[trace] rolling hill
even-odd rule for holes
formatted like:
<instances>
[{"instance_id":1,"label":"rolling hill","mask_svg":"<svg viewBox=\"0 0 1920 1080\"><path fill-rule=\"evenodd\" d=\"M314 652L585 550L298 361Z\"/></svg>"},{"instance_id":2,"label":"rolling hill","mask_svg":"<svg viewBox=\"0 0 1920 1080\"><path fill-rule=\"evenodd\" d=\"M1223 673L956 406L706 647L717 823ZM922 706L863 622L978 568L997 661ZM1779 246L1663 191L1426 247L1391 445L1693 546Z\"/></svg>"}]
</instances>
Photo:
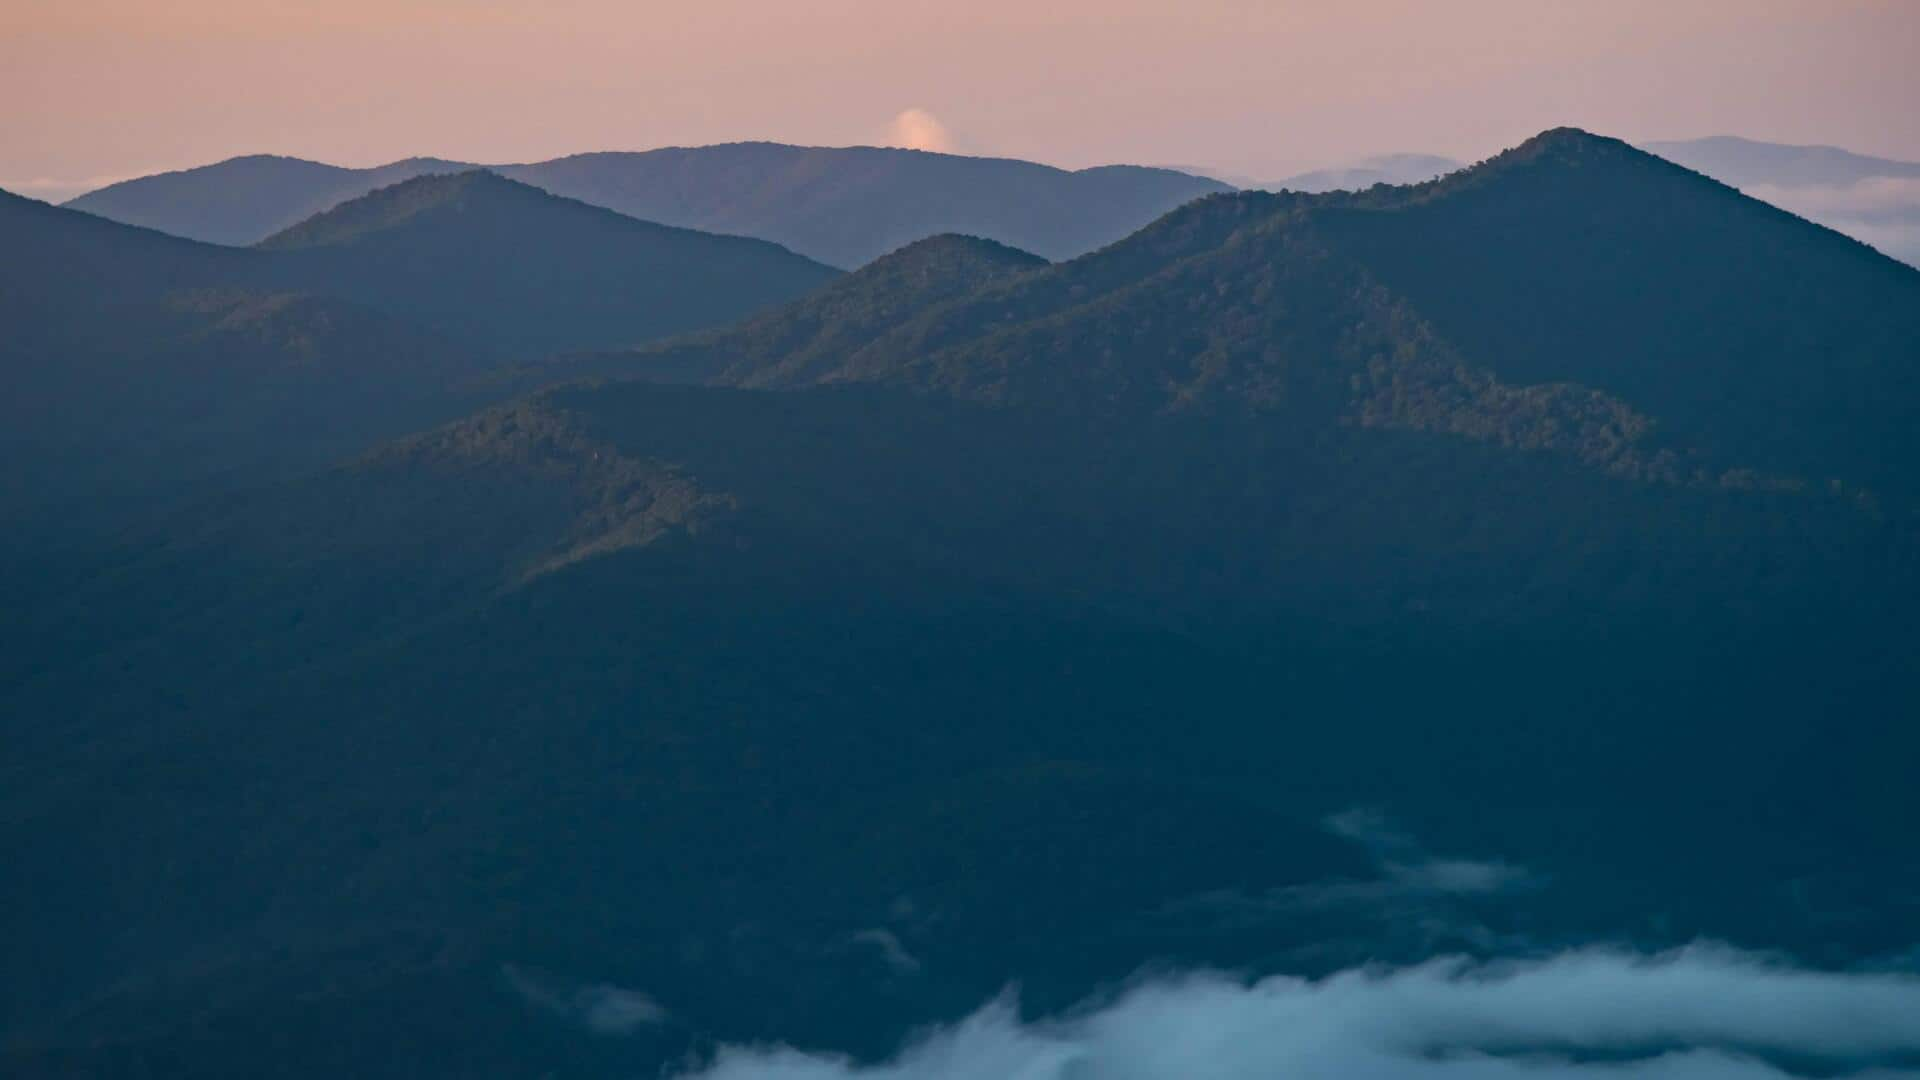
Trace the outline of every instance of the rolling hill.
<instances>
[{"instance_id":1,"label":"rolling hill","mask_svg":"<svg viewBox=\"0 0 1920 1080\"><path fill-rule=\"evenodd\" d=\"M552 191L649 220L769 239L835 266L853 268L914 241L943 233L973 234L1053 259L1074 257L1115 241L1183 202L1227 187L1218 182L1163 169L1115 165L1071 172L1030 162L871 147L817 148L768 143L741 143L699 148L672 148L633 154L588 154L502 169L506 174Z\"/></svg>"},{"instance_id":2,"label":"rolling hill","mask_svg":"<svg viewBox=\"0 0 1920 1080\"><path fill-rule=\"evenodd\" d=\"M191 242L0 193L0 226L10 241L0 259L0 310L10 331L0 345L10 472L4 496L15 546L64 545L93 526L113 527L165 502L303 469L484 402L456 388L485 365L447 339L359 304L290 288L254 253Z\"/></svg>"},{"instance_id":3,"label":"rolling hill","mask_svg":"<svg viewBox=\"0 0 1920 1080\"><path fill-rule=\"evenodd\" d=\"M150 228L180 237L229 246L247 246L348 200L420 175L466 171L473 166L431 158L412 158L373 168L352 169L283 156L253 154L205 166L122 181L72 199L65 206L127 224Z\"/></svg>"},{"instance_id":4,"label":"rolling hill","mask_svg":"<svg viewBox=\"0 0 1920 1080\"><path fill-rule=\"evenodd\" d=\"M1222 183L1165 169L1113 166L1071 172L1028 162L867 147L815 148L769 143L742 143L630 153L583 154L545 162L491 166L495 172L563 196L660 224L769 240L831 265L851 268L916 240L947 232L976 234L1053 258L1071 257L1112 242L1189 199L1228 188ZM284 158L254 157L124 182L72 200L68 206L116 220L217 243L252 244L332 206L415 175L473 168L430 159L411 159L375 169L353 170Z\"/></svg>"},{"instance_id":5,"label":"rolling hill","mask_svg":"<svg viewBox=\"0 0 1920 1080\"><path fill-rule=\"evenodd\" d=\"M1440 182L1354 194L1224 194L1186 205L1099 252L1052 265L976 238L936 237L732 328L591 360L645 378L557 386L385 445L349 463L158 522L32 613L0 685L8 741L0 924L21 947L0 988L9 1072L405 1074L655 1074L725 1039L884 1052L915 1026L959 1015L1019 976L1029 1010L1052 1011L1151 966L1317 971L1516 941L1543 948L1596 935L1655 949L1706 937L1848 964L1908 947L1920 884L1908 852L1914 814L1914 447L1920 272L1614 139L1560 129ZM1417 825L1424 844L1515 871L1512 886L1440 888L1321 824L1358 806ZM646 1001L611 1028L593 1004Z\"/></svg>"},{"instance_id":6,"label":"rolling hill","mask_svg":"<svg viewBox=\"0 0 1920 1080\"><path fill-rule=\"evenodd\" d=\"M838 273L770 244L640 223L484 173L418 178L342 205L249 251L199 243L0 193L0 221L9 242L0 258L0 309L10 331L0 346L8 445L16 463L0 497L25 523L10 539L53 536L83 518L110 528L160 504L305 468L456 415L514 391L514 379L480 378L504 362L569 348L618 346L725 323L828 282Z\"/></svg>"},{"instance_id":7,"label":"rolling hill","mask_svg":"<svg viewBox=\"0 0 1920 1080\"><path fill-rule=\"evenodd\" d=\"M932 307L970 294L989 284L1047 266L1041 258L982 238L947 234L915 242L858 269L813 294L730 327L681 339L648 351L641 366L648 378L668 379L677 375L698 380L730 375L749 385L802 382ZM635 367L627 356L568 357L575 370L595 374L634 374Z\"/></svg>"},{"instance_id":8,"label":"rolling hill","mask_svg":"<svg viewBox=\"0 0 1920 1080\"><path fill-rule=\"evenodd\" d=\"M420 177L376 191L309 219L260 243L269 271L298 286L347 297L420 323L496 356L530 357L553 352L636 343L724 324L759 309L792 299L836 277L838 272L768 242L658 225L553 195L485 171Z\"/></svg>"}]
</instances>

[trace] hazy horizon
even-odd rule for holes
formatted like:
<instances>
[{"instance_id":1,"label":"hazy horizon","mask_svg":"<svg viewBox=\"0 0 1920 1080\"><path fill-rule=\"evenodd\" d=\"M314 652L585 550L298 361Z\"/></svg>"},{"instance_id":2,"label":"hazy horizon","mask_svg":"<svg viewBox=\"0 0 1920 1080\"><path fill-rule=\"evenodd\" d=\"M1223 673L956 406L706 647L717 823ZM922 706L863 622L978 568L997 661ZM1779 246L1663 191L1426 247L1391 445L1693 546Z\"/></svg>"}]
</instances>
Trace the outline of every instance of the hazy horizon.
<instances>
[{"instance_id":1,"label":"hazy horizon","mask_svg":"<svg viewBox=\"0 0 1920 1080\"><path fill-rule=\"evenodd\" d=\"M1728 135L1920 161L1920 118L1899 103L1920 100L1920 6L1900 3L1706 0L1676 12L1650 0L1573 7L1479 0L1438 9L1404 0L1360 4L1201 2L1171 13L1143 3L1016 5L995 0L960 10L842 0L796 12L731 0L695 12L576 0L530 8L497 0L239 4L231 0L188 0L163 13L131 0L13 6L0 17L0 92L31 105L0 118L0 188L59 200L116 180L263 152L359 167L420 155L490 163L541 160L572 153L759 140L815 145L893 145L1040 161L1069 168L1125 162L1269 179L1385 153L1423 152L1474 161L1550 127L1572 125L1637 142Z\"/></svg>"}]
</instances>

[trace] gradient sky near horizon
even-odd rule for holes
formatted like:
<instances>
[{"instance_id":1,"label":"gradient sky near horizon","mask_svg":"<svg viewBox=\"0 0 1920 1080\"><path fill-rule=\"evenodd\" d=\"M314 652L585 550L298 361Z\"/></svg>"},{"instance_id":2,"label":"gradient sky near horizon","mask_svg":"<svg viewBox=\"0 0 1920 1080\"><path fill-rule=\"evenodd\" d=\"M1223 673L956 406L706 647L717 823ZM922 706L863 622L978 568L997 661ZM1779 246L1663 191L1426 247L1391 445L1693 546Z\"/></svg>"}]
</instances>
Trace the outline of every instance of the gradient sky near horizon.
<instances>
[{"instance_id":1,"label":"gradient sky near horizon","mask_svg":"<svg viewBox=\"0 0 1920 1080\"><path fill-rule=\"evenodd\" d=\"M1072 167L1117 161L1196 166L1264 180L1391 150L1478 159L1547 127L1569 124L1638 141L1729 133L1920 161L1920 0L967 0L803 0L537 0L0 0L0 188L59 199L118 178L201 164L244 153L281 153L358 166L424 154L487 163L541 159L574 152L759 139L826 145L889 143L1040 160Z\"/></svg>"}]
</instances>

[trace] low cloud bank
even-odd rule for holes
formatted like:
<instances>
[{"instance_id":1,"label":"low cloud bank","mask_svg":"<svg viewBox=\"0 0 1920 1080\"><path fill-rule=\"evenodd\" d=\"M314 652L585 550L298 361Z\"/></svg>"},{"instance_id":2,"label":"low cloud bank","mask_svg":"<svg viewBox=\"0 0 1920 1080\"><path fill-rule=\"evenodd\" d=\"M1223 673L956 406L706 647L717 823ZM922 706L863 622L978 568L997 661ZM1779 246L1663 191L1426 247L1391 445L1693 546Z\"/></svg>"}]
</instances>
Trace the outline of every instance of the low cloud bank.
<instances>
[{"instance_id":1,"label":"low cloud bank","mask_svg":"<svg viewBox=\"0 0 1920 1080\"><path fill-rule=\"evenodd\" d=\"M1748 194L1863 241L1896 258L1920 265L1920 179L1904 177L1872 177L1847 185L1789 187L1757 184L1744 189Z\"/></svg>"},{"instance_id":2,"label":"low cloud bank","mask_svg":"<svg viewBox=\"0 0 1920 1080\"><path fill-rule=\"evenodd\" d=\"M927 1033L887 1062L863 1067L844 1058L779 1047L727 1047L694 1076L702 1080L1142 1080L1171 1077L1246 1080L1329 1078L1365 1080L1583 1080L1587 1078L1654 1077L1664 1080L1762 1080L1799 1075L1920 1079L1920 977L1897 973L1826 973L1790 967L1730 949L1698 946L1653 956L1595 947L1527 961L1476 962L1450 958L1402 969L1355 969L1319 981L1277 976L1250 983L1213 973L1147 983L1069 1018L1023 1023L1012 1000L999 999L959 1023Z\"/></svg>"}]
</instances>

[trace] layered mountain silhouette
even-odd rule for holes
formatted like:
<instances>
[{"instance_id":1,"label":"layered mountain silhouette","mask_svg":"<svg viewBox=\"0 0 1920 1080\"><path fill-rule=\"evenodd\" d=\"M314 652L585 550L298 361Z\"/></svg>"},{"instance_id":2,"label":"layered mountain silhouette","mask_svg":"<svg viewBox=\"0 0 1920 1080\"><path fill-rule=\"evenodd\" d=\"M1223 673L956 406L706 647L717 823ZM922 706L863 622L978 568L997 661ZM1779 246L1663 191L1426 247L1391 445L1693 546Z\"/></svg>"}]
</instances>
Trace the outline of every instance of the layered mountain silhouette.
<instances>
[{"instance_id":1,"label":"layered mountain silhouette","mask_svg":"<svg viewBox=\"0 0 1920 1080\"><path fill-rule=\"evenodd\" d=\"M468 171L474 166L432 158L411 158L374 168L351 169L285 156L249 155L198 168L158 174L119 182L69 200L65 206L129 224L220 245L248 246L330 208L374 190L422 175Z\"/></svg>"},{"instance_id":2,"label":"layered mountain silhouette","mask_svg":"<svg viewBox=\"0 0 1920 1080\"><path fill-rule=\"evenodd\" d=\"M460 413L510 391L513 383L478 378L502 363L565 349L629 344L718 324L809 291L838 273L769 243L651 225L479 172L417 178L350 202L248 251L197 243L0 193L0 214L9 242L0 258L0 301L10 330L0 349L9 391L4 416L20 463L4 493L8 506L123 520L123 500L164 501L261 476L261 469L306 466Z\"/></svg>"},{"instance_id":3,"label":"layered mountain silhouette","mask_svg":"<svg viewBox=\"0 0 1920 1080\"><path fill-rule=\"evenodd\" d=\"M1611 938L1656 947L1703 937L1851 961L1910 945L1915 681L1914 410L1920 403L1920 271L1618 141L1561 129L1439 182L1352 194L1221 194L1186 205L1099 252L1056 264L971 236L928 238L728 328L566 362L608 377L555 387L386 444L341 466L152 523L97 567L37 596L6 653L2 921L20 950L0 989L11 1072L402 1074L421 1062L466 1075L657 1072L721 1038L884 1052L916 1025L958 1015L1020 976L1030 1009L1056 1009L1153 964L1317 971L1513 941ZM1356 805L1415 821L1434 848L1525 866L1526 892L1430 890L1319 824ZM657 1007L614 1038L593 1030L592 1004L617 990Z\"/></svg>"},{"instance_id":4,"label":"layered mountain silhouette","mask_svg":"<svg viewBox=\"0 0 1920 1080\"><path fill-rule=\"evenodd\" d=\"M493 171L559 195L667 225L767 239L834 266L854 267L913 241L946 232L977 234L1053 258L1072 257L1118 239L1179 204L1227 185L1166 169L1114 166L1071 172L1029 162L868 147L812 148L770 143L742 143L630 153L584 154L541 163L492 166ZM414 159L375 169L353 170L290 159L248 157L182 172L127 181L77 198L66 205L116 220L217 243L251 244L336 204L414 175L474 168L430 159Z\"/></svg>"},{"instance_id":5,"label":"layered mountain silhouette","mask_svg":"<svg viewBox=\"0 0 1920 1080\"><path fill-rule=\"evenodd\" d=\"M553 195L484 170L424 177L378 190L268 238L259 245L286 280L393 311L496 354L527 355L639 342L726 323L754 310L794 298L837 276L837 271L763 241L658 225Z\"/></svg>"},{"instance_id":6,"label":"layered mountain silhouette","mask_svg":"<svg viewBox=\"0 0 1920 1080\"><path fill-rule=\"evenodd\" d=\"M0 226L9 240L0 256L0 305L8 331L0 345L0 369L7 383L2 412L12 462L4 498L16 541L26 534L57 544L89 523L121 523L145 507L302 468L482 403L456 389L483 366L467 351L440 335L365 306L288 287L269 260L255 253L195 243L0 193Z\"/></svg>"}]
</instances>

